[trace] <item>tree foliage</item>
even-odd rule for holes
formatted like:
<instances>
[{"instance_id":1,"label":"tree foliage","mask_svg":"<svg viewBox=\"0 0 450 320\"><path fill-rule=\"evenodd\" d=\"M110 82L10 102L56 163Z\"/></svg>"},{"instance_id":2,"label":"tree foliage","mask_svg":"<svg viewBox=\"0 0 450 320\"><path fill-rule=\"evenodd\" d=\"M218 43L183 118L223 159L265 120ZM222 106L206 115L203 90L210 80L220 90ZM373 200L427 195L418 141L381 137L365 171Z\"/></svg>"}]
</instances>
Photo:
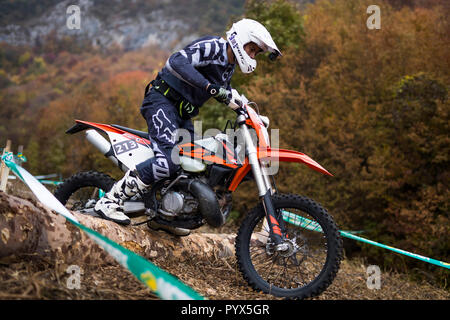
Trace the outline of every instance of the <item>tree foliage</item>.
<instances>
[{"instance_id":1,"label":"tree foliage","mask_svg":"<svg viewBox=\"0 0 450 320\"><path fill-rule=\"evenodd\" d=\"M448 36L449 23L440 4L425 9L421 6L393 8L387 3L381 3L381 30L369 30L366 26L366 8L372 3L362 0L318 1L303 11L304 44L298 48L289 45L277 68L262 69L258 76L249 80L245 88L258 103L262 111L271 117L273 126L280 129L280 139L283 146L307 153L335 175L332 179L319 175L302 166L281 167L279 187L283 192L301 192L318 199L329 208L342 228L365 230L366 237L424 255L447 261L449 257L449 161L449 112L448 89L449 81ZM379 265L396 266L402 258L371 247L363 247ZM421 268L437 271L435 267L421 264ZM415 261L405 261L411 266L418 266Z\"/></svg>"},{"instance_id":2,"label":"tree foliage","mask_svg":"<svg viewBox=\"0 0 450 320\"><path fill-rule=\"evenodd\" d=\"M271 128L280 129L280 147L305 152L333 173L334 177L323 176L300 164L281 165L277 183L280 192L301 193L316 199L329 209L342 229L364 230L365 237L433 258L448 261L450 248L449 193L449 89L450 62L448 52L450 21L446 16L445 1L422 2L410 1L406 7L395 1L379 1L381 12L381 30L370 30L366 27L368 0L319 0L300 8L295 3L282 0L268 1L248 0L246 4L246 17L255 19L266 25L284 55L274 63L262 56L258 58L258 69L250 75L243 75L237 66L232 86L257 103L261 112L271 118ZM4 145L6 137L26 146L27 165L35 175L58 171L67 176L79 170L95 169L121 176L110 163L92 149L82 135L68 136L64 133L77 119L120 124L146 131L146 125L139 112L144 87L161 68L168 54L155 48L132 52L67 51L55 42L43 42L38 49L0 45L0 143ZM389 267L407 266L429 271L445 281L445 270L367 246L361 246L361 250L375 263ZM203 120L203 130L212 127L223 129L227 119L234 119L234 114L222 105L212 102L203 107L198 120ZM240 186L235 199L235 208L243 213L257 201L254 185Z\"/></svg>"}]
</instances>

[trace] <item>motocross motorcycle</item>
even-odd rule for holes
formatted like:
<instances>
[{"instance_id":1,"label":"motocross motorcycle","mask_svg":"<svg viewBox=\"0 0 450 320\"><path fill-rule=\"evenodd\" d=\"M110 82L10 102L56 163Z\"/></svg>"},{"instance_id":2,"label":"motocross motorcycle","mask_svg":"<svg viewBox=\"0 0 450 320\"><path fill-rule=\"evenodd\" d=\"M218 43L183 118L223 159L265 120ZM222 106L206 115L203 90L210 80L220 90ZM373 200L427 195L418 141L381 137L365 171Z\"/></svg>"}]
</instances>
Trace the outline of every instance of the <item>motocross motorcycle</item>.
<instances>
[{"instance_id":1,"label":"motocross motorcycle","mask_svg":"<svg viewBox=\"0 0 450 320\"><path fill-rule=\"evenodd\" d=\"M242 142L235 146L224 132L214 136L179 145L180 170L176 175L156 182L144 193L124 202L124 213L131 217L147 215L147 222L152 221L168 226L195 229L205 224L217 228L224 224L231 210L232 194L242 182L250 180L255 182L260 201L244 218L235 238L235 250L238 266L244 278L253 289L280 297L300 299L317 296L329 286L337 274L342 256L342 240L333 218L320 204L304 196L278 193L269 166L274 161L302 163L324 175L333 175L308 156L300 152L271 148L268 130L269 118L259 115L245 97L241 95L241 99L233 98L237 115L235 123L228 122ZM148 133L114 124L110 125L76 120L76 124L66 132L70 134L85 131L87 139L124 172L154 155ZM96 201L111 188L115 181L108 175L94 171L77 173L60 184L55 192L55 197L71 210L93 215Z\"/></svg>"}]
</instances>

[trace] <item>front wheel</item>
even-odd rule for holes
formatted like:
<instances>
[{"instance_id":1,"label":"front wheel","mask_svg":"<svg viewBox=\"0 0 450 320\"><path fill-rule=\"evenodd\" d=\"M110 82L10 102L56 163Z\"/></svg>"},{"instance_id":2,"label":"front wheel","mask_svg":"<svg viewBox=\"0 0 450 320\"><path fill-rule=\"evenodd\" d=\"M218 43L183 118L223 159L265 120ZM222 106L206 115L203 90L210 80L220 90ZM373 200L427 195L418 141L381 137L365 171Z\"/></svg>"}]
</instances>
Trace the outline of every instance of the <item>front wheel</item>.
<instances>
[{"instance_id":1,"label":"front wheel","mask_svg":"<svg viewBox=\"0 0 450 320\"><path fill-rule=\"evenodd\" d=\"M269 236L269 229L265 217L264 207L260 204L254 208L244 220L238 232L236 239L236 254L239 268L244 278L252 288L275 296L300 299L316 296L323 292L333 281L338 271L342 257L342 241L335 223L332 218L322 206L309 198L296 195L273 195L272 200L279 220L284 220L280 224L284 232L287 250L278 251Z\"/></svg>"}]
</instances>

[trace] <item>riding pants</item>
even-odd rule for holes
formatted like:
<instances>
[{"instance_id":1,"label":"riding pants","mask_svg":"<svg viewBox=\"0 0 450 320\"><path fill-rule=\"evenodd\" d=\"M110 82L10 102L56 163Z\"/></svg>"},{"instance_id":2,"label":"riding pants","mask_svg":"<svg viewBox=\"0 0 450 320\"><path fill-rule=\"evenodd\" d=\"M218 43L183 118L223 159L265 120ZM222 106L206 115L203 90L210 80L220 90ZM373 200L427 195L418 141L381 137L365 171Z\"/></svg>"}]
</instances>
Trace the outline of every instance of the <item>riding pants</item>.
<instances>
[{"instance_id":1,"label":"riding pants","mask_svg":"<svg viewBox=\"0 0 450 320\"><path fill-rule=\"evenodd\" d=\"M144 98L140 111L142 115L146 120L148 127L149 136L155 156L137 165L136 168L141 179L146 184L151 184L159 180L170 176L178 171L179 167L172 155L172 151L176 145L180 142L179 129L185 129L193 138L194 129L191 119L185 120L180 117L173 103L164 96L152 88Z\"/></svg>"}]
</instances>

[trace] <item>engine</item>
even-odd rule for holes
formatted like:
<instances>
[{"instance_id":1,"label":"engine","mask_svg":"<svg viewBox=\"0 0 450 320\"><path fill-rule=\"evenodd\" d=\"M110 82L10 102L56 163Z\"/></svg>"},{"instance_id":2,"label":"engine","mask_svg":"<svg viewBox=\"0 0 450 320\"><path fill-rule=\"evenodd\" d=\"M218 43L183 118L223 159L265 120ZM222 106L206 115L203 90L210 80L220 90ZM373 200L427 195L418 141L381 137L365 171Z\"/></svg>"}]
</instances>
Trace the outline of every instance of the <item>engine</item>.
<instances>
[{"instance_id":1,"label":"engine","mask_svg":"<svg viewBox=\"0 0 450 320\"><path fill-rule=\"evenodd\" d=\"M180 215L189 215L197 212L198 205L198 201L190 194L182 191L173 191L171 190L164 194L161 200L161 207L160 212L167 217L174 217Z\"/></svg>"},{"instance_id":2,"label":"engine","mask_svg":"<svg viewBox=\"0 0 450 320\"><path fill-rule=\"evenodd\" d=\"M186 221L185 225L188 225L187 220L192 220L189 225L193 225L206 223L213 227L219 227L224 224L227 217L231 209L231 193L216 193L207 183L203 182L199 179L181 179L172 185L170 185L166 188L161 189L158 212L163 219L174 222L178 221L180 226ZM156 199L155 194L153 202L156 206ZM146 208L152 208L151 204Z\"/></svg>"}]
</instances>

